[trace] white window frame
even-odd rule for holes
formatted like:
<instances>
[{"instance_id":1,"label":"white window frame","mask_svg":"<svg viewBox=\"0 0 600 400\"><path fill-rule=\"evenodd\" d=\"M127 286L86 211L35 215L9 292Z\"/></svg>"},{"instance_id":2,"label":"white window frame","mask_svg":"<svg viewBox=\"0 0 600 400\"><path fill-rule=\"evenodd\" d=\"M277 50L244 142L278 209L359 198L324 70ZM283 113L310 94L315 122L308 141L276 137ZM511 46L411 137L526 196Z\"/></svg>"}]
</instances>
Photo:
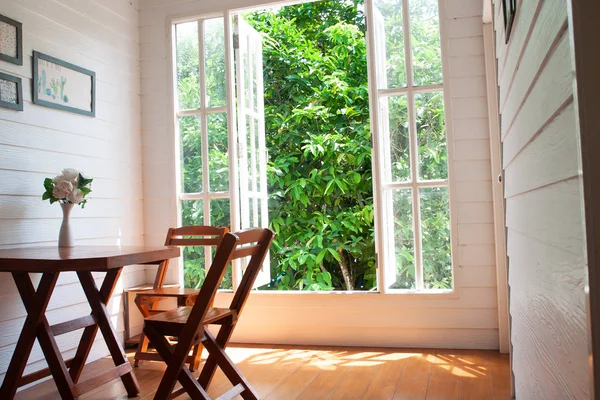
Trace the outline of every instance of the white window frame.
<instances>
[{"instance_id":1,"label":"white window frame","mask_svg":"<svg viewBox=\"0 0 600 400\"><path fill-rule=\"evenodd\" d=\"M402 0L404 43L404 53L406 76L406 87L379 89L377 79L379 66L375 52L378 46L375 30L374 0L365 0L365 15L368 28L366 34L367 43L371 133L373 142L372 160L373 164L374 198L376 218L375 224L376 238L376 249L378 256L378 291L383 294L456 294L457 282L456 266L457 248L456 243L457 225L453 210L454 193L453 182L453 145L451 124L452 120L447 90L448 72L445 43L445 0L438 0L438 13L440 32L440 51L442 66L442 84L415 86L414 81L410 27L409 0ZM451 261L452 265L452 289L423 289L423 259L421 241L420 189L447 187L449 199ZM420 181L419 174L417 135L414 97L422 93L442 92L444 100L444 116L446 128L446 140L448 175L447 179ZM381 133L379 99L402 95L407 97L409 125L410 158L411 180L403 182L384 182L386 155L385 132ZM386 221L384 209L391 207L385 203L386 194L401 189L411 189L415 267L415 289L392 289L388 287L395 282L396 263L393 258L394 253L393 231L390 224Z\"/></svg>"},{"instance_id":2,"label":"white window frame","mask_svg":"<svg viewBox=\"0 0 600 400\"><path fill-rule=\"evenodd\" d=\"M410 42L410 35L405 35L405 61L407 77L407 87L390 89L378 89L375 82L376 70L374 33L370 26L373 20L372 0L365 0L365 16L368 28L366 34L371 129L373 145L372 159L373 167L373 188L375 215L375 245L377 257L377 292L347 291L343 293L362 295L401 295L406 298L414 296L420 299L455 299L459 297L460 277L457 273L458 247L457 243L458 229L456 213L453 157L454 151L451 104L449 97L449 66L446 33L446 13L444 0L438 0L438 8L443 84L422 86L413 86L412 61L412 48ZM448 187L451 238L452 282L452 290L422 289L422 259L420 237L420 214L419 188ZM384 231L387 225L384 219L383 192L389 190L408 189L412 189L413 222L415 246L415 279L417 288L412 290L400 289L389 289L385 269L396 268L395 263L391 267L386 264ZM399 94L408 95L409 121L411 128L411 182L383 184L380 169L382 144L378 124L379 113L378 104L378 97L388 97ZM416 143L416 122L414 114L414 95L437 91L443 91L448 169L448 179L418 182L417 154ZM235 88L234 53L232 31L232 16L241 12L235 8L220 12L169 19L173 28L172 40L174 40L175 24L218 17L223 17L225 22L225 34L227 89L227 106L216 112L227 112L230 143L237 143L237 121L235 104L232 100L236 97ZM188 200L222 198L229 198L232 210L231 217L231 227L239 226L237 215L233 210L239 208L240 199L235 190L227 192L215 192L211 194L195 193L182 193L178 178L176 188L178 198L177 207L177 221L181 223L181 200ZM178 110L176 56L172 46L170 65L173 77L172 88L175 109L174 120L176 139L175 162L176 177L180 177L180 166L178 116L183 115L196 115L195 112L202 113L201 109L181 112ZM256 293L266 297L279 294L308 296L339 295L340 292L331 291L323 292L288 291L257 291ZM230 167L233 171L230 180L230 187L237 187L237 146L230 146ZM239 281L240 272L239 268L234 268L232 278L234 291ZM409 13L403 12L403 32L409 32ZM183 283L183 264L180 259L179 278ZM403 10L408 10L409 0L403 0ZM298 4L293 0L288 3L277 3L277 6ZM263 8L273 6L266 1ZM205 219L208 212L204 201ZM304 3L318 0L305 0ZM262 8L258 5L252 8Z\"/></svg>"},{"instance_id":3,"label":"white window frame","mask_svg":"<svg viewBox=\"0 0 600 400\"><path fill-rule=\"evenodd\" d=\"M204 24L206 20L224 17L226 75L233 74L233 47L231 35L227 34L231 29L231 23L228 18L229 12L225 12L171 21L172 28L171 49L172 89L174 112L175 147L177 206L177 225L182 226L182 205L183 201L203 200L203 221L204 225L210 225L210 200L229 199L230 203L230 219L232 228L239 225L237 214L232 211L237 209L239 202L239 196L231 187L237 187L237 146L228 146L230 155L229 163L230 175L229 191L210 191L209 167L208 130L207 118L210 114L227 113L228 143L237 143L236 123L236 110L232 100L235 98L233 79L226 79L226 106L208 107L206 103L206 86L204 36ZM176 25L187 22L196 22L198 26L198 42L200 107L196 109L180 110L179 105L177 81ZM201 118L202 186L202 192L186 193L182 189L181 160L181 137L179 129L179 118L189 116ZM241 276L241 271L236 262L232 271L232 287L236 288ZM178 275L180 284L184 283L184 266L182 257L180 257ZM205 250L205 256L207 260L212 258L211 250L208 246Z\"/></svg>"}]
</instances>

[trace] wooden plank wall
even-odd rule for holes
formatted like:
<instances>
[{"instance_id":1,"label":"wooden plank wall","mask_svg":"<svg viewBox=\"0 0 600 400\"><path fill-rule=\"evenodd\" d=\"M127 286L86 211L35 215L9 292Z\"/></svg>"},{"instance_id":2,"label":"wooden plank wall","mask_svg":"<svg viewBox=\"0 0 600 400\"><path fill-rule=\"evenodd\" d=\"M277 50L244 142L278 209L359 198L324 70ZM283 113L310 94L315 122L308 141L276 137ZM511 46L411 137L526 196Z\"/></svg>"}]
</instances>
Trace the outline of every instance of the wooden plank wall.
<instances>
[{"instance_id":1,"label":"wooden plank wall","mask_svg":"<svg viewBox=\"0 0 600 400\"><path fill-rule=\"evenodd\" d=\"M506 46L500 3L496 1L495 16L498 62L499 99L505 175L506 216L509 263L510 309L512 320L513 367L516 396L520 399L589 399L589 375L587 365L587 339L584 297L584 271L585 267L581 180L573 96L573 71L567 27L567 0L518 1L518 10L509 42Z\"/></svg>"},{"instance_id":2,"label":"wooden plank wall","mask_svg":"<svg viewBox=\"0 0 600 400\"><path fill-rule=\"evenodd\" d=\"M65 166L81 169L94 179L91 197L85 209L74 208L72 219L76 244L143 244L141 145L138 2L123 0L100 0L90 1L68 0L2 0L0 13L23 23L24 65L19 66L0 61L0 71L21 77L23 81L24 111L18 112L0 108L0 243L0 247L37 245L56 246L61 217L60 207L41 200L43 178L56 176ZM32 53L33 49L95 71L97 75L96 117L92 118L32 104ZM25 311L10 274L0 274L0 381L4 375L25 317ZM66 273L61 276L49 307L49 323L60 322L72 317L89 313L87 302L75 275ZM122 335L124 330L121 295L122 289L117 289L110 308L117 331ZM145 281L145 267L131 266L124 272L120 286L138 284ZM58 343L65 357L72 356L79 339L80 331L59 337ZM27 372L45 367L42 353L37 343L31 355ZM108 354L102 340L98 340L92 351L92 360Z\"/></svg>"},{"instance_id":3,"label":"wooden plank wall","mask_svg":"<svg viewBox=\"0 0 600 400\"><path fill-rule=\"evenodd\" d=\"M236 341L299 344L481 348L498 349L498 328L491 179L483 42L481 0L446 0L447 12L445 23L447 33L443 44L447 53L446 83L450 101L454 139L451 166L455 197L453 216L457 222L458 253L456 259L457 294L453 297L364 294L349 295L307 294L288 293L284 295L261 293L252 296L234 336ZM195 16L212 13L229 8L233 9L265 4L267 0L225 0L218 2L191 0L143 0L140 12L140 48L144 174L144 203L147 244L162 244L165 230L177 222L174 176L174 141L169 66L171 18ZM225 303L229 296L221 293L216 302Z\"/></svg>"}]
</instances>

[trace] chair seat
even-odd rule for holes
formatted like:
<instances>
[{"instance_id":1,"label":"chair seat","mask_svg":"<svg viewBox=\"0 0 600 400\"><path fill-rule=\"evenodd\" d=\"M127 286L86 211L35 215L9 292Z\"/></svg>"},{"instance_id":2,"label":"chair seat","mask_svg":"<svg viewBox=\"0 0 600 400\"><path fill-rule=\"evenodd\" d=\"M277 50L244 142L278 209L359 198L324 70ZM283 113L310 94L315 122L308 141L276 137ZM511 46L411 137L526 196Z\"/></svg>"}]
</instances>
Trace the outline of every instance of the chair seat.
<instances>
[{"instance_id":1,"label":"chair seat","mask_svg":"<svg viewBox=\"0 0 600 400\"><path fill-rule=\"evenodd\" d=\"M168 335L178 337L185 324L187 323L190 313L193 307L191 306L185 306L170 310L145 318L145 324L152 325L162 330ZM228 308L213 308L215 307L209 309L203 322L204 325L213 324L219 324L225 320L229 321L228 317L232 317L234 323L238 313Z\"/></svg>"},{"instance_id":2,"label":"chair seat","mask_svg":"<svg viewBox=\"0 0 600 400\"><path fill-rule=\"evenodd\" d=\"M137 294L137 296L144 296L153 297L157 296L162 297L187 297L198 294L200 290L195 289L176 287L162 287L164 288L151 289L145 290Z\"/></svg>"}]
</instances>

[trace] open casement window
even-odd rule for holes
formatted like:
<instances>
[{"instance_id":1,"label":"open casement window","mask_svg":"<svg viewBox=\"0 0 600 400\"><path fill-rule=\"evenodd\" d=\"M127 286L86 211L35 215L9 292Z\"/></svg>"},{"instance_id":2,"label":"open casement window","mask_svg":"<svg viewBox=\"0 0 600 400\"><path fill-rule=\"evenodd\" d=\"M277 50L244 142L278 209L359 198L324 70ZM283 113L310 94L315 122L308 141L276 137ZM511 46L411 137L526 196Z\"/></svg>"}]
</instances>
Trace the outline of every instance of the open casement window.
<instances>
[{"instance_id":1,"label":"open casement window","mask_svg":"<svg viewBox=\"0 0 600 400\"><path fill-rule=\"evenodd\" d=\"M233 21L228 12L225 16L175 24L173 29L176 130L179 144L178 148L179 170L178 188L181 225L208 225L227 226L233 231L249 227L268 227L265 136L264 125L262 67L262 47L260 35L237 17ZM183 253L184 264L183 281L186 287L199 288L202 284L214 250L204 249L184 248ZM241 279L242 264L227 271L221 289L233 289ZM257 286L270 281L270 268L266 263L256 282ZM237 26L234 38L233 26Z\"/></svg>"},{"instance_id":2,"label":"open casement window","mask_svg":"<svg viewBox=\"0 0 600 400\"><path fill-rule=\"evenodd\" d=\"M262 47L262 40L261 35L240 17L236 15L234 19L235 32L233 41L235 52L236 70L237 116L239 152L239 170L240 216L242 228L259 227L268 227L268 209L267 176L266 172L267 156L265 135ZM269 258L267 254L261 273L257 276L255 287L261 286L270 282L270 271Z\"/></svg>"},{"instance_id":3,"label":"open casement window","mask_svg":"<svg viewBox=\"0 0 600 400\"><path fill-rule=\"evenodd\" d=\"M366 0L368 28L371 111L371 127L374 140L374 169L378 176L379 188L378 192L381 217L379 229L382 275L384 293L399 290L419 291L434 290L451 290L453 286L447 150L444 114L444 92L440 38L438 0Z\"/></svg>"}]
</instances>

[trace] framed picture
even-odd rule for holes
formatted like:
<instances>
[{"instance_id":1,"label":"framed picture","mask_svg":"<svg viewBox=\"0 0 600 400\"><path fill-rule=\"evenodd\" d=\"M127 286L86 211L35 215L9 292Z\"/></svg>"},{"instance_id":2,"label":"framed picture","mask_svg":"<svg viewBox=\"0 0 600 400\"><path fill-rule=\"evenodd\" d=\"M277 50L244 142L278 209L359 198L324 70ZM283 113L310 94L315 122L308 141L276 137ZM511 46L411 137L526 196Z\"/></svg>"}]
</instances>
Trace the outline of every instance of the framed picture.
<instances>
[{"instance_id":1,"label":"framed picture","mask_svg":"<svg viewBox=\"0 0 600 400\"><path fill-rule=\"evenodd\" d=\"M20 77L13 76L0 72L0 107L21 111L23 110L22 81Z\"/></svg>"},{"instance_id":2,"label":"framed picture","mask_svg":"<svg viewBox=\"0 0 600 400\"><path fill-rule=\"evenodd\" d=\"M516 0L502 0L502 7L503 15L505 30L505 43L508 43L510 36L515 16L516 10Z\"/></svg>"},{"instance_id":3,"label":"framed picture","mask_svg":"<svg viewBox=\"0 0 600 400\"><path fill-rule=\"evenodd\" d=\"M0 60L5 61L19 65L23 64L22 24L16 21L2 15L0 15Z\"/></svg>"},{"instance_id":4,"label":"framed picture","mask_svg":"<svg viewBox=\"0 0 600 400\"><path fill-rule=\"evenodd\" d=\"M47 55L34 51L33 56L33 103L53 108L89 116L95 116L95 89L96 81L94 72Z\"/></svg>"}]
</instances>

